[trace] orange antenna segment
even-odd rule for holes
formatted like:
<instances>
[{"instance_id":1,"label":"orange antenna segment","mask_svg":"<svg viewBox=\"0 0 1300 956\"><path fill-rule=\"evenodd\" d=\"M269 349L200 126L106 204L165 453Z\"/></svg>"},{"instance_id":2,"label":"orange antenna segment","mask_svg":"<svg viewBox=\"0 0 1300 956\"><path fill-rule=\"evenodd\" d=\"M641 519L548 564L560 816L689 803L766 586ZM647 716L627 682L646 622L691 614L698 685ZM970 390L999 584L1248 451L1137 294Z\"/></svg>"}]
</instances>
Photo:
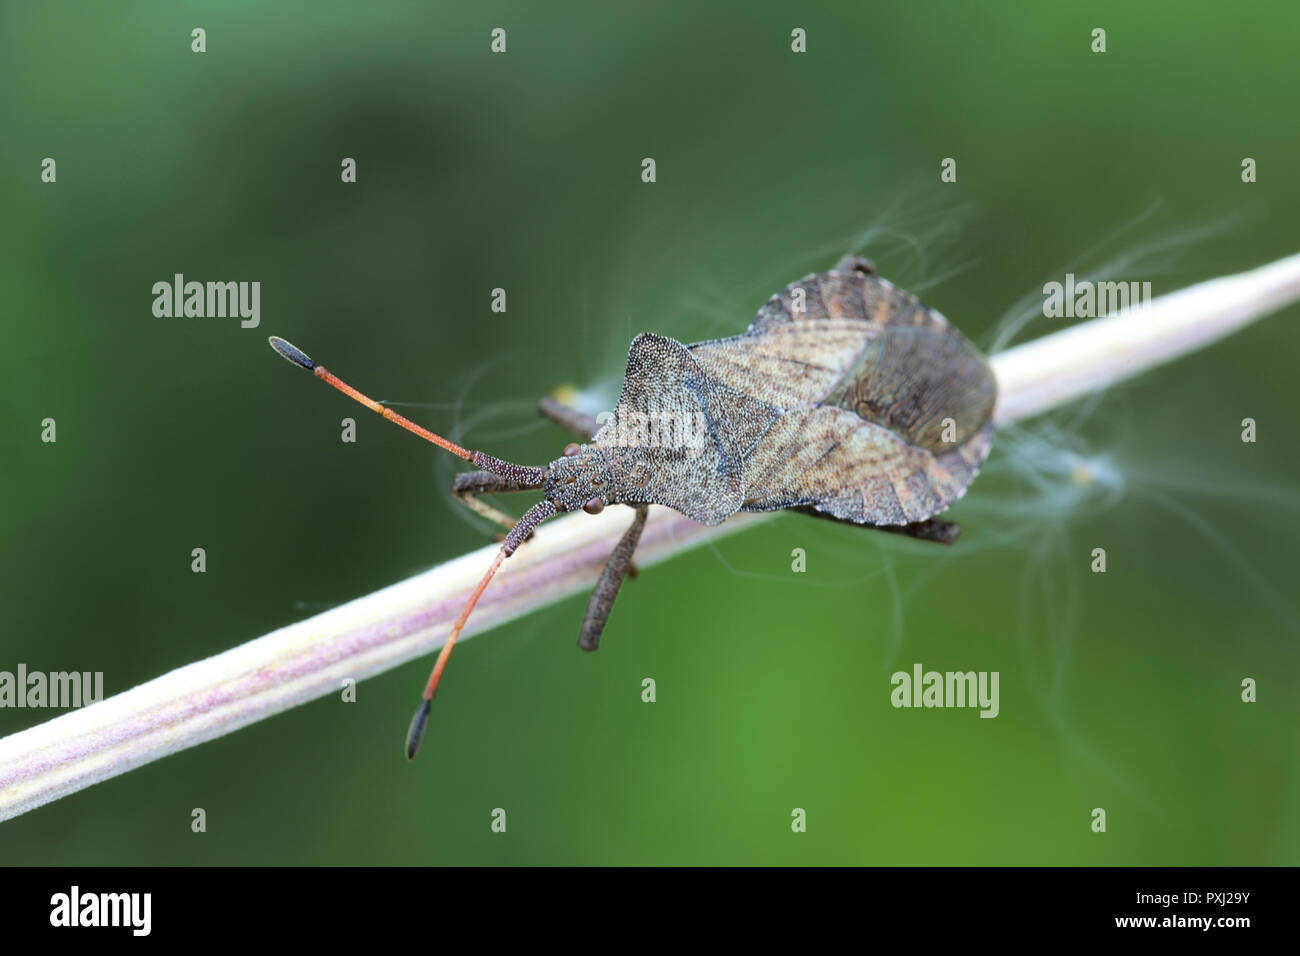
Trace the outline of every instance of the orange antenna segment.
<instances>
[{"instance_id":1,"label":"orange antenna segment","mask_svg":"<svg viewBox=\"0 0 1300 956\"><path fill-rule=\"evenodd\" d=\"M412 433L468 461L474 461L472 452L418 425L391 409L373 400L316 363L296 346L277 336L270 336L269 341L273 349L288 361L312 372L320 379L371 410Z\"/></svg>"},{"instance_id":2,"label":"orange antenna segment","mask_svg":"<svg viewBox=\"0 0 1300 956\"><path fill-rule=\"evenodd\" d=\"M437 658L423 693L423 700L432 701L449 657L459 635L466 623L470 614L506 556L503 550L498 552L485 575L473 592L466 605L453 627Z\"/></svg>"},{"instance_id":3,"label":"orange antenna segment","mask_svg":"<svg viewBox=\"0 0 1300 956\"><path fill-rule=\"evenodd\" d=\"M278 354L295 365L310 371L317 377L356 401L410 432L492 473L517 483L522 488L541 488L547 480L547 469L516 465L480 452L472 452L416 424L365 395L316 363L300 349L278 336L270 336L269 343ZM407 757L414 758L426 730L432 701L452 650L471 613L500 566L529 536L538 524L557 513L557 505L546 498L528 510L512 528L483 578L473 591L465 607L455 622L438 656L423 693L423 701L412 722L407 737Z\"/></svg>"},{"instance_id":4,"label":"orange antenna segment","mask_svg":"<svg viewBox=\"0 0 1300 956\"><path fill-rule=\"evenodd\" d=\"M471 613L505 558L509 557L532 532L538 524L557 513L556 505L551 500L544 500L528 510L510 532L484 576L472 593L465 607L454 624L437 658L423 693L423 701L413 719L408 735L406 752L408 759L413 759L418 751L427 726L431 705L450 654Z\"/></svg>"}]
</instances>

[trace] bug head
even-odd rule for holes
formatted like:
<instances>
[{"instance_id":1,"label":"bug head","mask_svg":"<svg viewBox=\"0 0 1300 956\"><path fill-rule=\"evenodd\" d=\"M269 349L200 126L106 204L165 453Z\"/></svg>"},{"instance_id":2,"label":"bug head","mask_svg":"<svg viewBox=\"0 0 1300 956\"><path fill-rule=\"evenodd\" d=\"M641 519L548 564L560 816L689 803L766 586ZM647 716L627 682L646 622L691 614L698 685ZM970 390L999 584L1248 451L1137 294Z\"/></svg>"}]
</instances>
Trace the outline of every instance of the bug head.
<instances>
[{"instance_id":1,"label":"bug head","mask_svg":"<svg viewBox=\"0 0 1300 956\"><path fill-rule=\"evenodd\" d=\"M601 449L593 445L579 445L575 443L566 447L563 456L548 466L544 489L545 498L554 503L558 511L573 511L581 509L590 514L598 514L609 501L612 490L608 462Z\"/></svg>"}]
</instances>

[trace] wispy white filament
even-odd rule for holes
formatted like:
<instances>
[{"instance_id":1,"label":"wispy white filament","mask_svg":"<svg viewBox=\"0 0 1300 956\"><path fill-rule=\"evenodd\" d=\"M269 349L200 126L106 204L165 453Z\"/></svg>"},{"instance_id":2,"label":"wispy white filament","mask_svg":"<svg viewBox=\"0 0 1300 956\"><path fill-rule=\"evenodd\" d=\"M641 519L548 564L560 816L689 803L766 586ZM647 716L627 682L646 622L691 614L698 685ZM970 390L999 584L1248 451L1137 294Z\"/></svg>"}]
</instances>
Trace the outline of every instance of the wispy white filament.
<instances>
[{"instance_id":1,"label":"wispy white filament","mask_svg":"<svg viewBox=\"0 0 1300 956\"><path fill-rule=\"evenodd\" d=\"M992 359L999 383L999 400L995 416L999 426L1027 418L1118 382L1207 345L1300 298L1300 253L1245 273L1210 280L1151 300L1149 304L1083 323L994 355Z\"/></svg>"},{"instance_id":2,"label":"wispy white filament","mask_svg":"<svg viewBox=\"0 0 1300 956\"><path fill-rule=\"evenodd\" d=\"M497 549L492 544L392 586L169 673L133 689L0 740L0 820L7 819L108 778L338 690L346 679L360 680L429 653L443 644L453 621ZM999 383L998 424L1003 425L1043 412L1208 344L1300 298L1300 254L1249 272L1213 280L1158 298L1145 307L1090 321L999 353L991 359ZM534 538L505 563L462 634L467 637L593 586L606 557L633 516L625 509L611 508L599 515L571 514L540 527ZM638 565L647 566L711 539L743 529L764 516L740 514L718 527L704 527L670 510L653 507L637 556ZM401 759L400 734L393 734L394 759Z\"/></svg>"}]
</instances>

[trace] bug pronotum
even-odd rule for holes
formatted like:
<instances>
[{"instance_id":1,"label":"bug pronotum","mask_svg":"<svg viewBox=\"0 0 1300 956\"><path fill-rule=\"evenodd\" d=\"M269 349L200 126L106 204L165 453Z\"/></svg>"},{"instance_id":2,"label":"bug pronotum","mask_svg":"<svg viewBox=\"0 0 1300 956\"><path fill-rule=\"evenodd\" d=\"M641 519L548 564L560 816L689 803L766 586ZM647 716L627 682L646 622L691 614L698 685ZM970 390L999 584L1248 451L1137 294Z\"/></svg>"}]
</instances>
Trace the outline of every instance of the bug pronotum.
<instances>
[{"instance_id":1,"label":"bug pronotum","mask_svg":"<svg viewBox=\"0 0 1300 956\"><path fill-rule=\"evenodd\" d=\"M470 462L479 470L458 475L452 490L461 502L508 529L502 545L454 624L435 662L407 737L406 754L413 759L423 737L435 693L453 647L471 612L501 564L550 516L580 509L593 514L614 503L633 508L633 520L611 554L590 598L579 639L581 648L594 651L631 562L651 504L666 505L704 524L717 524L739 511L794 510L843 522L951 544L959 527L935 517L964 493L990 451L997 383L985 357L938 313L878 277L868 260L848 256L832 271L808 276L771 297L742 335L688 345L645 332L632 341L621 396L605 424L548 398L539 403L540 412L585 438L545 467L521 466L454 444L362 394L285 340L272 336L269 343L279 354L404 429ZM540 490L544 497L516 520L479 500L478 495Z\"/></svg>"}]
</instances>

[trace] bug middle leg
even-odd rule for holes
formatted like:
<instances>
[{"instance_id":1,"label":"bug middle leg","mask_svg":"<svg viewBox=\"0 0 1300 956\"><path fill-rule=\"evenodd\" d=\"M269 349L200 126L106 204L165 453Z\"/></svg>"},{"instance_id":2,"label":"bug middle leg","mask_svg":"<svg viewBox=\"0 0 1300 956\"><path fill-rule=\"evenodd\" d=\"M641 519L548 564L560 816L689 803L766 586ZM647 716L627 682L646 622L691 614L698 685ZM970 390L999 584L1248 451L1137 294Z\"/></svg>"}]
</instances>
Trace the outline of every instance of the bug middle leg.
<instances>
[{"instance_id":1,"label":"bug middle leg","mask_svg":"<svg viewBox=\"0 0 1300 956\"><path fill-rule=\"evenodd\" d=\"M591 595L578 642L579 647L585 651L593 651L597 649L604 628L622 583L631 565L631 559L644 529L648 513L648 506L635 506L635 518L612 552Z\"/></svg>"},{"instance_id":2,"label":"bug middle leg","mask_svg":"<svg viewBox=\"0 0 1300 956\"><path fill-rule=\"evenodd\" d=\"M511 479L486 471L477 471L457 474L451 490L456 499L471 510L501 526L508 531L516 525L517 519L480 500L477 495L508 493L536 490L537 486Z\"/></svg>"}]
</instances>

